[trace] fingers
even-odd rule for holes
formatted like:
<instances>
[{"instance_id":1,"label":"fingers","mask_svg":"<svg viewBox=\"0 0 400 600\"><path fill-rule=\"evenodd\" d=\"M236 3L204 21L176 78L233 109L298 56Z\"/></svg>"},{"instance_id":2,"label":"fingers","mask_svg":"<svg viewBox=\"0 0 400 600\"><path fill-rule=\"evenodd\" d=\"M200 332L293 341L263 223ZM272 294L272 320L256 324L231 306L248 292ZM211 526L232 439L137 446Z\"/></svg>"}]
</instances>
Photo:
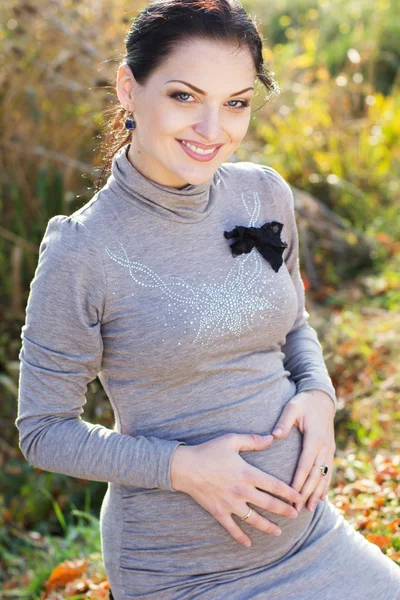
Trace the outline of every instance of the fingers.
<instances>
[{"instance_id":1,"label":"fingers","mask_svg":"<svg viewBox=\"0 0 400 600\"><path fill-rule=\"evenodd\" d=\"M320 481L318 482L317 483L315 488L309 496L309 497L307 501L307 506L308 510L313 511L315 508L325 488L325 481L326 475L325 477L320 475Z\"/></svg>"},{"instance_id":2,"label":"fingers","mask_svg":"<svg viewBox=\"0 0 400 600\"><path fill-rule=\"evenodd\" d=\"M251 545L251 541L249 537L245 534L239 526L230 515L217 515L213 514L214 518L225 528L235 541L236 540L238 543L248 547Z\"/></svg>"},{"instance_id":3,"label":"fingers","mask_svg":"<svg viewBox=\"0 0 400 600\"><path fill-rule=\"evenodd\" d=\"M330 465L330 469L327 476L325 476L324 481L325 479L325 483L321 497L322 500L325 500L327 495L330 488L333 473L334 463L334 458L333 458Z\"/></svg>"},{"instance_id":4,"label":"fingers","mask_svg":"<svg viewBox=\"0 0 400 600\"><path fill-rule=\"evenodd\" d=\"M309 475L313 466L316 461L316 457L320 451L324 441L309 435L304 437L303 442L303 448L297 467L294 479L291 484L294 489L298 491L303 490L303 486Z\"/></svg>"},{"instance_id":5,"label":"fingers","mask_svg":"<svg viewBox=\"0 0 400 600\"><path fill-rule=\"evenodd\" d=\"M286 499L290 502L297 503L303 502L301 494L292 487L275 477L260 470L255 467L251 467L249 471L248 482L256 487Z\"/></svg>"},{"instance_id":6,"label":"fingers","mask_svg":"<svg viewBox=\"0 0 400 600\"><path fill-rule=\"evenodd\" d=\"M214 518L225 528L235 541L247 547L251 546L251 540L243 531L239 525L235 522L231 515L226 515L213 514ZM252 510L251 514L245 522L253 527L265 533L277 536L281 535L281 531L279 527L267 519L263 517L253 509ZM246 503L241 511L241 515L239 518L248 512L249 508Z\"/></svg>"},{"instance_id":7,"label":"fingers","mask_svg":"<svg viewBox=\"0 0 400 600\"><path fill-rule=\"evenodd\" d=\"M307 504L307 508L312 511L315 507L319 499L326 501L326 496L329 490L331 480L333 471L333 458L331 453L331 457L325 460L325 462L320 464L326 464L329 470L327 476L321 476L321 479L314 490L310 495Z\"/></svg>"},{"instance_id":8,"label":"fingers","mask_svg":"<svg viewBox=\"0 0 400 600\"><path fill-rule=\"evenodd\" d=\"M249 434L239 434L232 433L226 434L230 439L233 447L237 452L244 451L256 451L264 449L270 445L274 439L272 435L267 435L265 436L253 433Z\"/></svg>"},{"instance_id":9,"label":"fingers","mask_svg":"<svg viewBox=\"0 0 400 600\"><path fill-rule=\"evenodd\" d=\"M219 512L213 511L211 514L228 532L235 541L247 547L251 546L251 540L243 531L239 525L234 520L231 515L220 511ZM252 508L252 511L250 515L244 522L253 527L265 533L276 536L281 535L281 529L274 523L263 517ZM244 515L248 513L250 507L246 504L241 504L239 509L233 513L241 519ZM288 505L285 505L291 508L294 512L294 509Z\"/></svg>"},{"instance_id":10,"label":"fingers","mask_svg":"<svg viewBox=\"0 0 400 600\"><path fill-rule=\"evenodd\" d=\"M332 468L332 461L327 456L326 450L319 454L302 489L301 494L303 499L301 505L294 505L300 511L303 505L307 503L308 510L314 510L318 500L326 484L325 479L328 476L323 476L321 472L320 466L326 464L330 472Z\"/></svg>"},{"instance_id":11,"label":"fingers","mask_svg":"<svg viewBox=\"0 0 400 600\"><path fill-rule=\"evenodd\" d=\"M325 501L329 490L333 473L334 463L334 457L332 452L331 457L331 461L325 461L325 464L327 464L329 469L328 474L322 478L321 485L318 486L318 490L320 491L318 499L319 497L323 501Z\"/></svg>"},{"instance_id":12,"label":"fingers","mask_svg":"<svg viewBox=\"0 0 400 600\"><path fill-rule=\"evenodd\" d=\"M298 515L298 511L294 507L287 503L254 488L252 492L248 495L248 499L251 503L264 509L274 513L279 514L288 518L296 518Z\"/></svg>"},{"instance_id":13,"label":"fingers","mask_svg":"<svg viewBox=\"0 0 400 600\"><path fill-rule=\"evenodd\" d=\"M265 533L272 535L277 536L281 535L281 529L274 523L263 517L253 509L250 515L244 522L253 527ZM245 513L247 513L249 508L246 503L244 513L242 511L241 516Z\"/></svg>"},{"instance_id":14,"label":"fingers","mask_svg":"<svg viewBox=\"0 0 400 600\"><path fill-rule=\"evenodd\" d=\"M288 433L292 427L296 422L298 418L299 412L298 405L294 402L289 401L286 405L281 415L272 432L273 436L279 438L286 437Z\"/></svg>"}]
</instances>

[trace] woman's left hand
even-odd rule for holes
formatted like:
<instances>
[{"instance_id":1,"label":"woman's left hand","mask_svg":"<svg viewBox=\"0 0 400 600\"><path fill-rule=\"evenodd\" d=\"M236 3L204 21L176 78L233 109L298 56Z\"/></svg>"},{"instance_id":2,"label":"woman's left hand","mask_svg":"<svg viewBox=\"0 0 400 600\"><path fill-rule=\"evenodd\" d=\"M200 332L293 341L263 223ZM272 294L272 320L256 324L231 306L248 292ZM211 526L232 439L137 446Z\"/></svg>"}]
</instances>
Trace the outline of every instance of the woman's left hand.
<instances>
[{"instance_id":1,"label":"woman's left hand","mask_svg":"<svg viewBox=\"0 0 400 600\"><path fill-rule=\"evenodd\" d=\"M306 501L308 510L314 510L319 499L325 500L329 488L332 475L334 456L336 450L334 426L334 418L335 410L333 402L329 395L321 390L315 389L301 392L295 395L286 405L272 433L275 439L282 439L286 438L291 428L296 425L303 435L303 447L295 475L291 485L296 491L300 492L303 498L303 504L294 506L299 512ZM326 476L322 476L319 466L328 465L329 470ZM278 426L284 431L280 434L275 432Z\"/></svg>"}]
</instances>

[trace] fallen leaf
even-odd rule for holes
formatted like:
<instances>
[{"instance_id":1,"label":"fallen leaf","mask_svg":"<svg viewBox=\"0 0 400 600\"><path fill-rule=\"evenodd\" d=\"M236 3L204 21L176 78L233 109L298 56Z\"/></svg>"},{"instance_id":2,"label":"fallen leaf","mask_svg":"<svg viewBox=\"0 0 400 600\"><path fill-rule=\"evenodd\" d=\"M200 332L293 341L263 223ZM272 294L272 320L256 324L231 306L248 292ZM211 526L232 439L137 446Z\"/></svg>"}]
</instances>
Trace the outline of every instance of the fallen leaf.
<instances>
[{"instance_id":1,"label":"fallen leaf","mask_svg":"<svg viewBox=\"0 0 400 600\"><path fill-rule=\"evenodd\" d=\"M383 547L391 544L391 541L389 537L383 535L371 534L366 535L366 539L378 546L378 547L382 549Z\"/></svg>"},{"instance_id":2,"label":"fallen leaf","mask_svg":"<svg viewBox=\"0 0 400 600\"><path fill-rule=\"evenodd\" d=\"M83 559L78 559L71 561L65 561L55 567L47 581L45 583L45 592L44 599L54 590L59 587L64 586L69 582L80 576L87 568L87 562Z\"/></svg>"}]
</instances>

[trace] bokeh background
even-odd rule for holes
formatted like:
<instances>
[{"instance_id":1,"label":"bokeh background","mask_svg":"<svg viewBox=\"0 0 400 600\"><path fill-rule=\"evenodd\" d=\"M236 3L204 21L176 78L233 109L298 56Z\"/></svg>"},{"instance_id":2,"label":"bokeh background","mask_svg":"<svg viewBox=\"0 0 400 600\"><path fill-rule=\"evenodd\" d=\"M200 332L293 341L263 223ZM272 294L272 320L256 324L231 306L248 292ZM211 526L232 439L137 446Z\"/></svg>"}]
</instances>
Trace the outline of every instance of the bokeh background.
<instances>
[{"instance_id":1,"label":"bokeh background","mask_svg":"<svg viewBox=\"0 0 400 600\"><path fill-rule=\"evenodd\" d=\"M300 239L302 277L306 287L310 324L317 330L340 403L335 419L337 447L334 473L329 497L351 524L400 566L400 370L399 366L400 332L400 10L396 0L247 0L242 4L256 19L264 38L265 58L280 85L281 93L266 103L256 101L248 134L232 160L248 160L273 166L293 186ZM108 598L108 586L101 558L98 516L106 485L42 471L29 464L20 453L16 424L20 338L29 287L38 261L38 248L48 220L55 214L69 214L93 197L103 158L99 150L110 110L119 103L115 93L115 73L124 52L123 39L132 19L147 2L119 0L4 0L0 8L0 212L0 466L0 598L94 598ZM97 378L88 387L84 420L114 427L112 408Z\"/></svg>"}]
</instances>

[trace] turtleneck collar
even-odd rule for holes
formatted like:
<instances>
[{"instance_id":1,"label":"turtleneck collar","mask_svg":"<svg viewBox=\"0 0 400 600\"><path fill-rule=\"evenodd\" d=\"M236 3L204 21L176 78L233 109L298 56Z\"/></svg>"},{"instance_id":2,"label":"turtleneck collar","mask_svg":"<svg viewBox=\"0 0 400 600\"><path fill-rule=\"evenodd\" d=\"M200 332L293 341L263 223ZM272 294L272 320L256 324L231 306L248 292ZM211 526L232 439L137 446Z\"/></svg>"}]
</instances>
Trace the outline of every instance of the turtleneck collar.
<instances>
[{"instance_id":1,"label":"turtleneck collar","mask_svg":"<svg viewBox=\"0 0 400 600\"><path fill-rule=\"evenodd\" d=\"M123 194L124 199L136 205L141 209L165 219L183 222L198 222L207 217L215 208L216 200L216 194L212 192L211 187L213 183L218 181L219 177L217 171L212 178L198 185L188 184L181 189L174 188L157 183L142 175L129 161L127 155L130 146L129 142L117 151L112 160L111 173L108 180L107 185L119 195Z\"/></svg>"}]
</instances>

